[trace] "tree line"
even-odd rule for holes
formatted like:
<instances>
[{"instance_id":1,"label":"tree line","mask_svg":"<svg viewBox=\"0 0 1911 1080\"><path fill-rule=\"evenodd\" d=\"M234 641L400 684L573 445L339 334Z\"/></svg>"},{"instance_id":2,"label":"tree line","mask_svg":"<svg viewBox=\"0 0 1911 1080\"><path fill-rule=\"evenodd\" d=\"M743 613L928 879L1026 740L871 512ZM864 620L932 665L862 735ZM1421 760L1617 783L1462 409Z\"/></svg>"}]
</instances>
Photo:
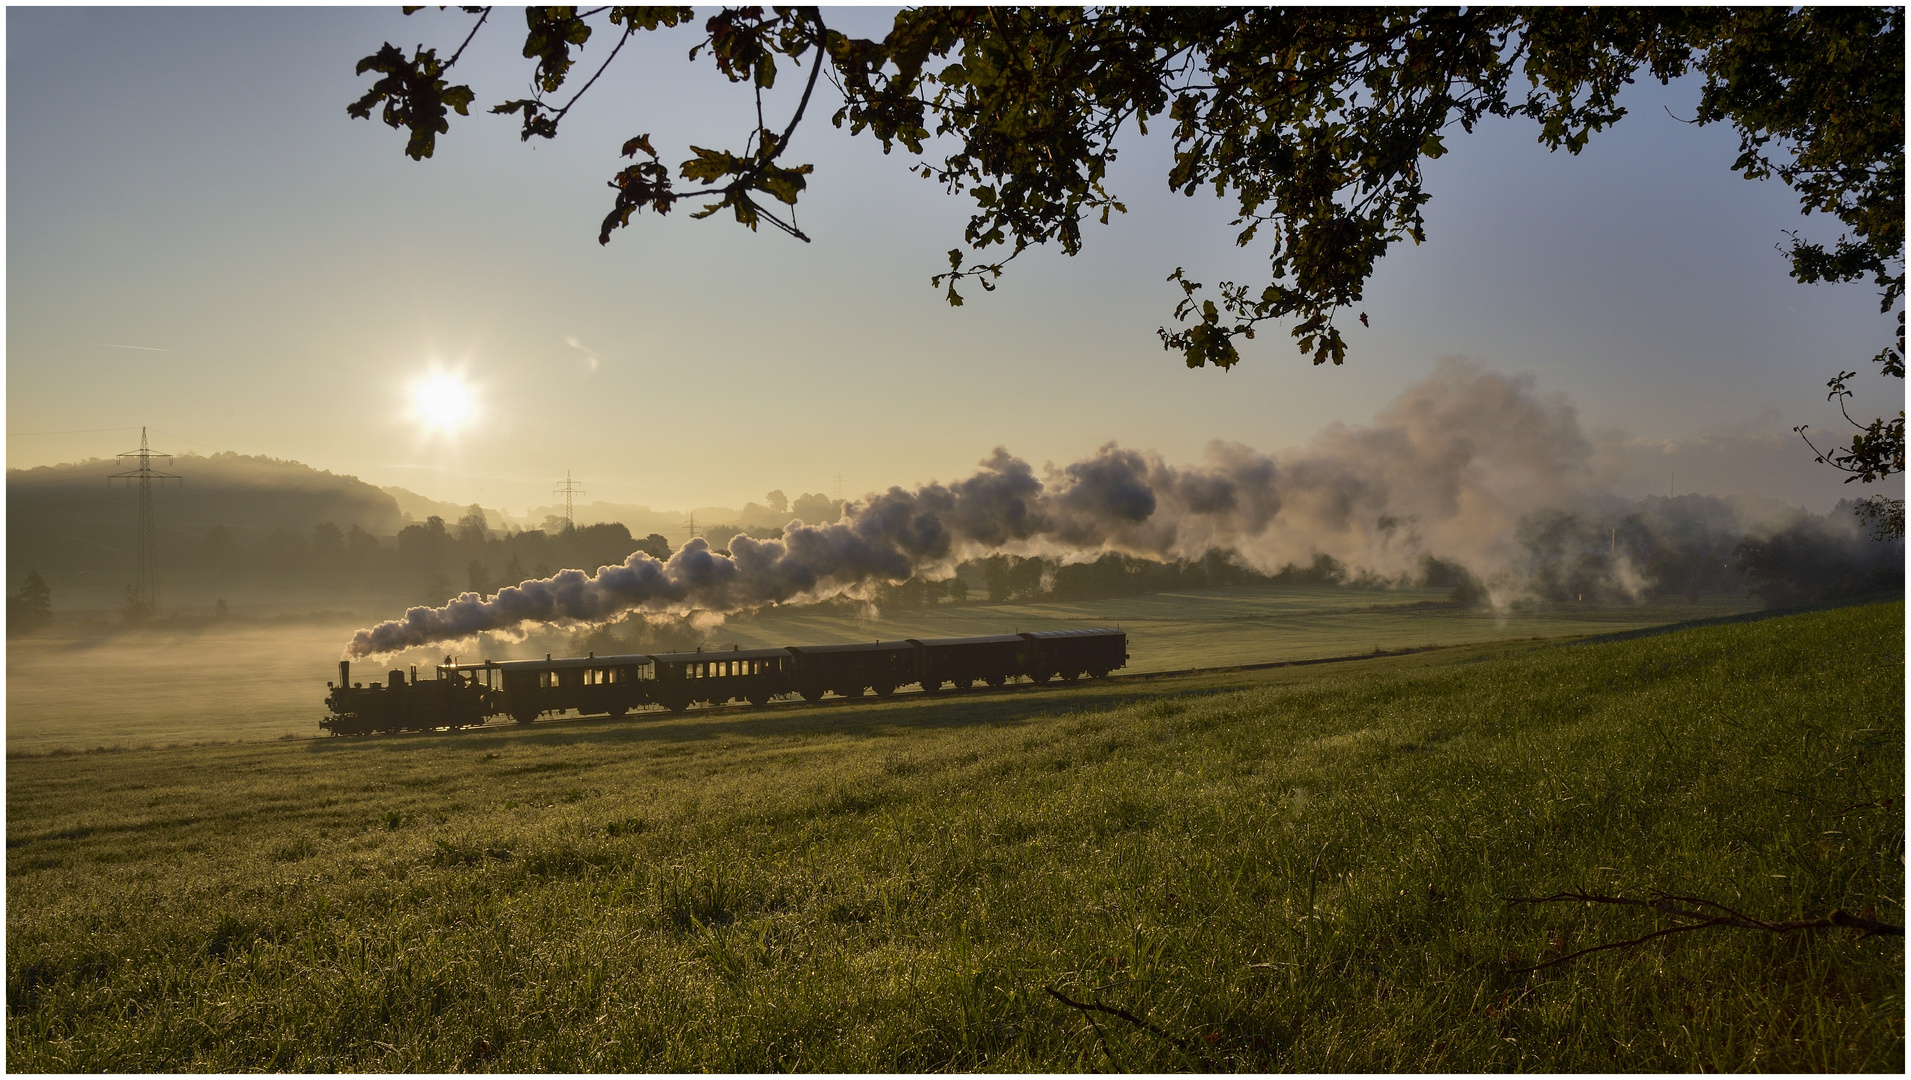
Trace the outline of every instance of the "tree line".
<instances>
[{"instance_id":1,"label":"tree line","mask_svg":"<svg viewBox=\"0 0 1911 1080\"><path fill-rule=\"evenodd\" d=\"M484 509L474 504L453 524L436 515L403 527L388 542L353 523L343 528L332 522L320 522L307 533L281 527L267 534L248 550L224 525L213 525L200 540L192 556L198 569L222 576L273 575L288 577L348 573L408 576L442 600L467 590L489 594L502 587L571 567L593 568L623 561L634 551L643 550L658 558L668 558L673 550L667 538L654 533L638 540L622 523L604 523L575 527L563 522L550 529L499 532L490 529Z\"/></svg>"},{"instance_id":2,"label":"tree line","mask_svg":"<svg viewBox=\"0 0 1911 1080\"><path fill-rule=\"evenodd\" d=\"M1524 563L1514 568L1523 594L1555 602L1685 598L1748 593L1770 607L1789 607L1903 588L1903 541L1869 534L1857 525L1865 504L1848 499L1827 515L1796 514L1785 522L1748 532L1726 501L1695 494L1595 515L1559 512L1528 518L1518 535ZM198 549L202 569L217 576L276 575L289 583L359 575L397 579L413 590L415 602L438 605L467 590L484 594L565 568L592 569L622 562L635 550L665 560L674 553L666 537L653 533L639 540L619 523L502 533L489 529L483 509L473 506L452 526L436 515L404 527L388 543L355 525L319 524L307 534L281 528L247 549L223 525L209 528ZM1361 576L1327 553L1268 574L1250 568L1234 553L1213 549L1199 559L1161 562L1112 552L1086 562L999 554L961 564L952 579L915 578L878 586L872 599L882 608L912 610L944 604L1095 600L1199 588L1409 584L1449 590L1448 602L1465 607L1486 602L1488 586L1457 564L1426 556L1407 582ZM52 589L36 569L6 599L9 634L32 632L53 620ZM621 646L672 647L694 638L654 627L606 628L588 643L602 653ZM770 538L779 530L752 528Z\"/></svg>"}]
</instances>

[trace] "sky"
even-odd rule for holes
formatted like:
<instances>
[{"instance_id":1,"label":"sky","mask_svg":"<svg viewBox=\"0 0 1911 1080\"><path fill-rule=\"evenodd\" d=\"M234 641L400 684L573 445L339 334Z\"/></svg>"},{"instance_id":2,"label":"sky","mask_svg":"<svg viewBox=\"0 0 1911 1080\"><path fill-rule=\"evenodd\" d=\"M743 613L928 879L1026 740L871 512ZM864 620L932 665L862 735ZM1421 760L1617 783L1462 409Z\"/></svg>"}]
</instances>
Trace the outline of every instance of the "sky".
<instances>
[{"instance_id":1,"label":"sky","mask_svg":"<svg viewBox=\"0 0 1911 1080\"><path fill-rule=\"evenodd\" d=\"M1859 489L1813 461L1792 427L1845 436L1823 384L1841 368L1865 368L1854 410L1866 418L1902 408L1902 382L1873 378L1867 361L1893 333L1869 285L1801 286L1787 277L1785 229L1834 239L1836 222L1803 218L1787 188L1737 178L1730 130L1689 126L1697 84L1638 84L1622 100L1633 112L1576 157L1544 150L1530 121L1490 121L1429 166L1428 244L1394 248L1370 283L1345 367L1313 367L1278 330L1247 344L1237 369L1190 371L1156 339L1180 294L1163 279L1179 265L1198 281L1261 281L1266 251L1234 247L1228 203L1167 192L1168 139L1130 138L1111 179L1130 213L1088 230L1080 256L1036 250L1012 265L999 290L952 310L928 281L959 243L968 203L907 172L912 158L827 125L837 101L825 84L789 154L816 167L797 215L812 244L714 219L641 216L601 248L596 238L623 140L646 131L673 164L691 143L737 148L754 123L750 95L684 55L703 35L693 26L635 41L548 142L520 143L517 121L483 109L527 90L521 26L500 11L454 71L478 96L425 163L403 156L403 135L344 111L371 83L352 67L383 42L454 49L471 22L456 10L8 8L7 17L7 465L22 468L131 450L144 424L161 451L266 455L515 514L550 504L568 469L591 499L677 508L759 502L768 490L857 493L965 476L998 444L1035 463L1078 461L1109 441L1188 463L1216 438L1271 452L1304 445L1329 423L1362 424L1451 355L1566 397L1617 469L1615 493L1763 494L1821 511ZM448 428L416 413L413 387L433 376L469 388L472 414ZM880 37L883 11L828 9L833 26ZM769 114L786 117L799 82L770 95ZM580 71L609 45L586 45Z\"/></svg>"}]
</instances>

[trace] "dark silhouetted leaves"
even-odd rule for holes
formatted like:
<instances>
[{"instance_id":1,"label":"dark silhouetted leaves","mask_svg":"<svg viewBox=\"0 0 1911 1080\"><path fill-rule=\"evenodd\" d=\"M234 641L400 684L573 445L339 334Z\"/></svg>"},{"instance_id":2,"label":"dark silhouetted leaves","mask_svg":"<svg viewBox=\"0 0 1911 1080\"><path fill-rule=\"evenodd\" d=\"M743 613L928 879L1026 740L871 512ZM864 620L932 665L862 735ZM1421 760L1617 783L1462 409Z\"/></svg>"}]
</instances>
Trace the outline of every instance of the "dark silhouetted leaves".
<instances>
[{"instance_id":1,"label":"dark silhouetted leaves","mask_svg":"<svg viewBox=\"0 0 1911 1080\"><path fill-rule=\"evenodd\" d=\"M468 107L474 96L469 86L448 86L441 77L444 68L437 62L435 50L419 48L410 60L397 48L386 42L378 52L357 62L356 73L376 72L383 75L364 96L348 107L348 116L369 120L373 108L383 103L381 118L389 127L410 129L405 153L416 161L432 156L436 135L448 131L447 109L454 109L461 115L468 115Z\"/></svg>"}]
</instances>

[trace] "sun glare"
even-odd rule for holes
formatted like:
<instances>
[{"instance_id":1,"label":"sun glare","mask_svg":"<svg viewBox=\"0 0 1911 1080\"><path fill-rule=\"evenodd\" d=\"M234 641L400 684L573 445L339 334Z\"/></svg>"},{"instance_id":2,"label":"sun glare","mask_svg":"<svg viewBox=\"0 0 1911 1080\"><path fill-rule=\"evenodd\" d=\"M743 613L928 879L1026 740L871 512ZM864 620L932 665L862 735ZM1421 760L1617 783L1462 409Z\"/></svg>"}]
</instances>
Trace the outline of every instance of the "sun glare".
<instances>
[{"instance_id":1,"label":"sun glare","mask_svg":"<svg viewBox=\"0 0 1911 1080\"><path fill-rule=\"evenodd\" d=\"M453 434L467 425L475 413L475 403L471 389L455 374L435 373L419 381L413 388L413 414L426 429L440 433Z\"/></svg>"}]
</instances>

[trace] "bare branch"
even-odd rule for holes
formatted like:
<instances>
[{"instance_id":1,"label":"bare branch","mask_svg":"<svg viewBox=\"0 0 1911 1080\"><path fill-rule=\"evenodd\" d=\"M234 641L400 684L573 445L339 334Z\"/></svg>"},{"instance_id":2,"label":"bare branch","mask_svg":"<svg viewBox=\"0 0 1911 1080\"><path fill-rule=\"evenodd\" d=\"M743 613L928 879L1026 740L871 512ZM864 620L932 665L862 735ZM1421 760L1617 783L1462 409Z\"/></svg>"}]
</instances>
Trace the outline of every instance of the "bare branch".
<instances>
[{"instance_id":1,"label":"bare branch","mask_svg":"<svg viewBox=\"0 0 1911 1080\"><path fill-rule=\"evenodd\" d=\"M1121 1008L1094 1002L1078 1002L1069 998L1052 985L1047 985L1043 988L1048 994L1069 1007L1087 1013L1098 1012L1117 1017L1144 1029L1190 1056L1205 1061L1205 1056L1185 1040L1178 1038L1152 1022Z\"/></svg>"},{"instance_id":2,"label":"bare branch","mask_svg":"<svg viewBox=\"0 0 1911 1080\"><path fill-rule=\"evenodd\" d=\"M1525 973L1553 966L1595 952L1637 945L1659 937L1717 926L1724 926L1781 933L1838 927L1862 930L1865 936L1903 936L1905 928L1837 910L1827 917L1779 922L1770 922L1746 915L1719 902L1659 892L1656 900L1607 896L1576 891L1539 897L1507 897L1505 904L1539 904L1559 902L1578 902L1641 907L1669 916L1695 921L1666 928L1632 939L1604 944L1580 950L1537 965L1514 969L1514 973ZM1712 908L1726 914L1710 915L1681 908L1678 904Z\"/></svg>"},{"instance_id":3,"label":"bare branch","mask_svg":"<svg viewBox=\"0 0 1911 1080\"><path fill-rule=\"evenodd\" d=\"M1667 928L1625 941L1604 944L1577 951L1537 965L1513 969L1512 973L1525 973L1544 969L1595 952L1632 946L1657 938L1688 931L1700 929L1723 922L1723 918L1695 924L1688 924Z\"/></svg>"},{"instance_id":4,"label":"bare branch","mask_svg":"<svg viewBox=\"0 0 1911 1080\"><path fill-rule=\"evenodd\" d=\"M636 31L635 24L626 25L625 31L599 68L592 76L553 117L553 125L560 121L601 76L625 44L629 41Z\"/></svg>"},{"instance_id":5,"label":"bare branch","mask_svg":"<svg viewBox=\"0 0 1911 1080\"><path fill-rule=\"evenodd\" d=\"M463 52L473 39L478 31L485 23L492 9L491 7L485 7L479 18L465 39L451 57L443 66L443 70L447 70L457 63Z\"/></svg>"}]
</instances>

